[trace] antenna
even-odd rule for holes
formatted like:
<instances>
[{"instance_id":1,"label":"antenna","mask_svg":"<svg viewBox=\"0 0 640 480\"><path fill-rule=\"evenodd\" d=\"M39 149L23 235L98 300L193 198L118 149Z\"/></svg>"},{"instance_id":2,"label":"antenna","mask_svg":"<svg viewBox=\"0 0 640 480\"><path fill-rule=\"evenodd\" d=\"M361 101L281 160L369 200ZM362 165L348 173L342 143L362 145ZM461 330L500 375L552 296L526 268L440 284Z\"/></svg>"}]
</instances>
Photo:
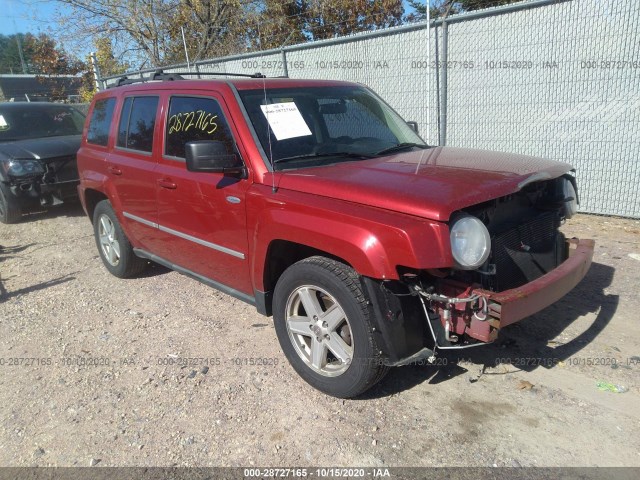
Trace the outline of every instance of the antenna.
<instances>
[{"instance_id":1,"label":"antenna","mask_svg":"<svg viewBox=\"0 0 640 480\"><path fill-rule=\"evenodd\" d=\"M186 41L185 39L184 28L185 27L181 26L181 30L183 43L185 52L185 55L187 63L187 70L190 70L190 63L189 58Z\"/></svg>"},{"instance_id":2,"label":"antenna","mask_svg":"<svg viewBox=\"0 0 640 480\"><path fill-rule=\"evenodd\" d=\"M272 192L274 195L277 191L275 181L275 164L273 160L272 146L271 139L269 117L269 110L270 109L266 108L265 113L267 119L267 123L266 130L269 148L269 160L272 166ZM266 81L263 75L262 80L264 98L264 102L265 106L268 106L267 99L266 85ZM257 27L258 31L258 36L260 44L260 60L263 56L262 44L261 46L262 40L259 23Z\"/></svg>"}]
</instances>

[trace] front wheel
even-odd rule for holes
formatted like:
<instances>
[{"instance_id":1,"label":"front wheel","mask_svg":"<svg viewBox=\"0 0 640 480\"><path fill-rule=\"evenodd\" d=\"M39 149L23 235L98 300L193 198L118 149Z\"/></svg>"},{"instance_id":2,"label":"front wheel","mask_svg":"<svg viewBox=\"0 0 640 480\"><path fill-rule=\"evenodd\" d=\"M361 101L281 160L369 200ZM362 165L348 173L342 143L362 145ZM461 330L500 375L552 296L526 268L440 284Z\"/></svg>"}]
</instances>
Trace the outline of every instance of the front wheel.
<instances>
[{"instance_id":1,"label":"front wheel","mask_svg":"<svg viewBox=\"0 0 640 480\"><path fill-rule=\"evenodd\" d=\"M288 268L278 280L274 294L274 319L276 331L280 344L288 360L299 375L312 386L325 393L340 398L349 398L359 395L380 381L387 372L375 342L369 311L357 273L345 264L323 257L316 256L301 261Z\"/></svg>"},{"instance_id":2,"label":"front wheel","mask_svg":"<svg viewBox=\"0 0 640 480\"><path fill-rule=\"evenodd\" d=\"M19 222L22 217L22 212L16 198L0 183L0 222L6 224L11 224Z\"/></svg>"},{"instance_id":3,"label":"front wheel","mask_svg":"<svg viewBox=\"0 0 640 480\"><path fill-rule=\"evenodd\" d=\"M93 220L95 240L102 260L106 268L115 276L121 278L128 278L136 275L142 272L147 265L147 261L136 256L130 243L124 232L110 203L107 199L98 203L94 211Z\"/></svg>"}]
</instances>

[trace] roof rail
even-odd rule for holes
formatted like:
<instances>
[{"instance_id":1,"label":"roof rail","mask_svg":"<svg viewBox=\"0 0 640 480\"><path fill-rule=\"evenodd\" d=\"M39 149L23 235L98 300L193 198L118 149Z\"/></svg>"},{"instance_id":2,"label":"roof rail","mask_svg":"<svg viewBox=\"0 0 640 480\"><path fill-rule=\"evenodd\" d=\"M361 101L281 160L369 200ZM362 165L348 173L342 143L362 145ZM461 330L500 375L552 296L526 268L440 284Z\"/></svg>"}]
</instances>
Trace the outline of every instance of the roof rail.
<instances>
[{"instance_id":1,"label":"roof rail","mask_svg":"<svg viewBox=\"0 0 640 480\"><path fill-rule=\"evenodd\" d=\"M107 87L107 88L111 88L138 83L144 83L152 81L168 81L185 80L184 75L194 75L229 76L233 76L253 78L267 78L264 74L257 72L253 74L232 73L218 72L177 72L165 73L162 69L158 69L151 75L147 77L135 78L130 78L125 75L119 78L116 83Z\"/></svg>"},{"instance_id":2,"label":"roof rail","mask_svg":"<svg viewBox=\"0 0 640 480\"><path fill-rule=\"evenodd\" d=\"M199 72L175 72L175 74L180 75L200 75L223 76L234 76L252 78L266 78L266 76L260 72L256 72L252 74L235 73L219 72Z\"/></svg>"}]
</instances>

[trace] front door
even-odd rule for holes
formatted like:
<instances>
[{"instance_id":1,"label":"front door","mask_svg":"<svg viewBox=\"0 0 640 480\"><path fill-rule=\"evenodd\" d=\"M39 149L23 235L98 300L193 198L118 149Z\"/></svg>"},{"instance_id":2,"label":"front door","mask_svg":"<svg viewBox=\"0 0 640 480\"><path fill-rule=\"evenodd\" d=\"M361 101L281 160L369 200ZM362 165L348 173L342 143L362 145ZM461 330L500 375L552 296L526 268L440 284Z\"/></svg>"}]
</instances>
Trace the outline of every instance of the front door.
<instances>
[{"instance_id":1,"label":"front door","mask_svg":"<svg viewBox=\"0 0 640 480\"><path fill-rule=\"evenodd\" d=\"M157 194L158 221L161 241L154 247L155 252L161 257L192 272L249 296L253 295L249 272L248 246L246 226L245 193L249 185L248 180L215 173L190 172L186 170L185 155L185 144L190 141L205 140L222 141L226 146L229 154L240 155L233 125L223 100L214 93L208 91L201 96L170 95L166 100L167 105L163 128L164 136L163 154L155 171Z\"/></svg>"}]
</instances>

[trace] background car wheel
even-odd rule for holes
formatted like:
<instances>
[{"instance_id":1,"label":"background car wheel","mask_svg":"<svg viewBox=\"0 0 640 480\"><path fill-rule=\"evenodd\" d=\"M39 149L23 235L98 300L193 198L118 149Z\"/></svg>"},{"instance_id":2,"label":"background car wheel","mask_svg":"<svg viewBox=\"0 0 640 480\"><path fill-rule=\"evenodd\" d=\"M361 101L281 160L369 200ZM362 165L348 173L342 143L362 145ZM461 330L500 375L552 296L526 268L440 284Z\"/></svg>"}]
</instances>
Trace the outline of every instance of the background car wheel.
<instances>
[{"instance_id":1,"label":"background car wheel","mask_svg":"<svg viewBox=\"0 0 640 480\"><path fill-rule=\"evenodd\" d=\"M113 209L108 200L103 200L97 204L93 217L94 234L96 242L100 255L105 266L114 276L121 278L128 278L136 275L142 272L148 264L147 260L140 258L136 256L130 243L123 231L120 225Z\"/></svg>"},{"instance_id":2,"label":"background car wheel","mask_svg":"<svg viewBox=\"0 0 640 480\"><path fill-rule=\"evenodd\" d=\"M5 191L5 186L0 184L0 222L7 224L11 224L19 222L22 217L22 212L16 199L9 192Z\"/></svg>"},{"instance_id":3,"label":"background car wheel","mask_svg":"<svg viewBox=\"0 0 640 480\"><path fill-rule=\"evenodd\" d=\"M345 264L323 257L316 256L301 261L288 268L278 280L274 294L274 319L277 336L284 353L296 372L311 385L324 393L341 398L349 398L359 395L380 381L389 369L383 365L379 350L375 343L368 307L356 272Z\"/></svg>"}]
</instances>

